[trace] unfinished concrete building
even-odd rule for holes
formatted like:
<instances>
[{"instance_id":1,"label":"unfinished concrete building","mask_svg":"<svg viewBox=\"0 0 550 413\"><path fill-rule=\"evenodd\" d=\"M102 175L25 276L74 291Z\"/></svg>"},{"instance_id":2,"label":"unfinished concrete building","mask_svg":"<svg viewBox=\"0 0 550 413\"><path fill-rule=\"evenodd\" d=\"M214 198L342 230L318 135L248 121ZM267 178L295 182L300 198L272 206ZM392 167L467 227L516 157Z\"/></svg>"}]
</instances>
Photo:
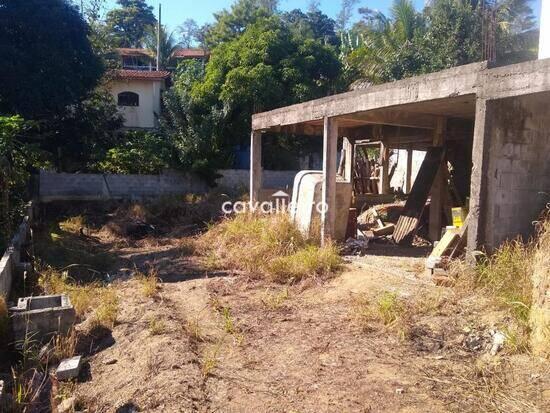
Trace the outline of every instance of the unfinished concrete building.
<instances>
[{"instance_id":1,"label":"unfinished concrete building","mask_svg":"<svg viewBox=\"0 0 550 413\"><path fill-rule=\"evenodd\" d=\"M323 177L322 198L327 206L321 217L322 239L332 238L337 208L349 208L335 204L337 144L342 137L346 159L353 159L354 143L360 141L381 141L383 154L390 149L425 150L440 148L442 153L428 189L431 201L429 225L432 240L438 239L445 222L440 212L445 199L445 178L447 161L451 163L461 177L461 184L469 202L469 218L467 236L469 250L497 247L503 240L520 235L528 236L533 230L532 223L549 200L550 186L550 58L493 68L486 62L472 64L323 98L254 115L252 121L251 148L250 195L252 201L258 200L262 184L261 150L262 134L271 132L323 137ZM382 164L382 187L388 187L388 162ZM351 176L349 170L354 162L346 162L346 176Z\"/></svg>"}]
</instances>

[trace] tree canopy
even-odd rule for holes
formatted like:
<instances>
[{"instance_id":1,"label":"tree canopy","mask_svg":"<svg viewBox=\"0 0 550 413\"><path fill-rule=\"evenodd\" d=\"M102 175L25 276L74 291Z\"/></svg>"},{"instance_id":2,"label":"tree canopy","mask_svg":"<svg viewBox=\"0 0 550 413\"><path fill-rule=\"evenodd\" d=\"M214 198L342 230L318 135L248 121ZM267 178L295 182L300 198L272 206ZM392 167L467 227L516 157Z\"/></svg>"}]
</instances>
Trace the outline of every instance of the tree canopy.
<instances>
[{"instance_id":1,"label":"tree canopy","mask_svg":"<svg viewBox=\"0 0 550 413\"><path fill-rule=\"evenodd\" d=\"M301 38L292 33L291 28L276 15L262 18L248 26L240 36L221 44L212 50L211 57L204 70L199 62L182 64L174 86L167 94L164 127L167 134L177 137L183 162L193 153L202 152L204 159L200 162L215 161L221 163L230 161L231 150L234 146L248 142L251 115L256 112L327 95L333 91L340 72L340 65L334 48L310 37Z\"/></svg>"},{"instance_id":2,"label":"tree canopy","mask_svg":"<svg viewBox=\"0 0 550 413\"><path fill-rule=\"evenodd\" d=\"M62 0L28 0L22 1L0 0L0 53L3 63L2 74L0 82L0 112L8 114L19 114L26 118L43 118L62 111L68 106L79 102L98 82L103 72L101 61L94 53L87 37L88 27L75 7Z\"/></svg>"},{"instance_id":3,"label":"tree canopy","mask_svg":"<svg viewBox=\"0 0 550 413\"><path fill-rule=\"evenodd\" d=\"M116 0L120 7L109 11L106 16L106 28L112 35L112 42L118 47L142 47L143 40L147 31L156 24L156 19L153 13L153 7L148 5L144 0Z\"/></svg>"}]
</instances>

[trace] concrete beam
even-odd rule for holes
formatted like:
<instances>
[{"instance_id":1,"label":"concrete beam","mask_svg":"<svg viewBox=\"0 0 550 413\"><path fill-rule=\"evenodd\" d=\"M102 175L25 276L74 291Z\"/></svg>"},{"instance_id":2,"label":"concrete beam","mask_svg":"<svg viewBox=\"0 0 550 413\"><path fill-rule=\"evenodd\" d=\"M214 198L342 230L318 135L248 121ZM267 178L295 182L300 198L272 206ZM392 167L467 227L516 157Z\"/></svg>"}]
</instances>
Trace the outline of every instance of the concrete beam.
<instances>
[{"instance_id":1,"label":"concrete beam","mask_svg":"<svg viewBox=\"0 0 550 413\"><path fill-rule=\"evenodd\" d=\"M324 207L321 216L321 242L324 244L334 238L335 232L336 204L336 167L337 151L338 125L336 120L328 117L324 119L323 152L323 173L322 200Z\"/></svg>"},{"instance_id":2,"label":"concrete beam","mask_svg":"<svg viewBox=\"0 0 550 413\"><path fill-rule=\"evenodd\" d=\"M374 124L395 126L413 128L430 129L434 129L436 125L438 116L428 114L399 111L388 109L384 110L378 110L339 117L339 121L343 122L348 121L354 122L354 121Z\"/></svg>"},{"instance_id":3,"label":"concrete beam","mask_svg":"<svg viewBox=\"0 0 550 413\"><path fill-rule=\"evenodd\" d=\"M546 59L534 60L516 64L504 66L484 71L480 75L480 86L476 97L491 100L550 91L550 58Z\"/></svg>"},{"instance_id":4,"label":"concrete beam","mask_svg":"<svg viewBox=\"0 0 550 413\"><path fill-rule=\"evenodd\" d=\"M487 68L486 61L457 67L426 75L412 77L398 81L375 86L362 90L353 91L253 115L252 122L252 129L257 130L267 129L277 126L297 124L315 120L320 120L326 117L334 117L369 111L375 109L385 108L419 102L474 94L478 91L479 72Z\"/></svg>"},{"instance_id":5,"label":"concrete beam","mask_svg":"<svg viewBox=\"0 0 550 413\"><path fill-rule=\"evenodd\" d=\"M250 163L250 200L252 203L259 201L259 197L262 186L262 134L257 131L252 131L251 136Z\"/></svg>"}]
</instances>

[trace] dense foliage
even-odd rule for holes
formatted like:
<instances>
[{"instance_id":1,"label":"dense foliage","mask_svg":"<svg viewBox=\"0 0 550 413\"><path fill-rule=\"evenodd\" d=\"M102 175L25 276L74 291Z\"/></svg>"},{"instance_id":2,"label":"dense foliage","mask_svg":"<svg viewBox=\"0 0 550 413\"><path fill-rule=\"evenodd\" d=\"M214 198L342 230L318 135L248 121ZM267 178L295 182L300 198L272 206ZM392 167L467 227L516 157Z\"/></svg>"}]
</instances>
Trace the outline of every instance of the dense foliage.
<instances>
[{"instance_id":1,"label":"dense foliage","mask_svg":"<svg viewBox=\"0 0 550 413\"><path fill-rule=\"evenodd\" d=\"M112 35L111 40L116 47L142 47L142 43L147 30L156 25L156 19L153 13L153 7L149 6L144 0L116 0L119 7L109 11L106 16L106 29Z\"/></svg>"},{"instance_id":2,"label":"dense foliage","mask_svg":"<svg viewBox=\"0 0 550 413\"><path fill-rule=\"evenodd\" d=\"M30 122L26 122L19 116L0 116L0 248L5 245L23 209L24 202L28 195L29 178L31 170L31 165L42 165L41 154L37 147L26 143L26 136L35 125Z\"/></svg>"},{"instance_id":3,"label":"dense foliage","mask_svg":"<svg viewBox=\"0 0 550 413\"><path fill-rule=\"evenodd\" d=\"M170 167L173 154L172 146L166 140L164 137L158 134L144 131L129 131L124 135L124 139L116 146L107 150L104 159L98 163L97 167L101 172L125 174L157 174Z\"/></svg>"},{"instance_id":4,"label":"dense foliage","mask_svg":"<svg viewBox=\"0 0 550 413\"><path fill-rule=\"evenodd\" d=\"M294 31L292 26L276 15L269 17L262 17L247 27L243 34L214 48L209 62L204 69L201 62L183 64L177 73L174 86L166 96L163 129L166 134L173 137L178 148L181 161L194 169L203 169L208 166L230 166L232 147L248 143L251 115L256 112L323 96L334 92L340 71L340 65L334 48L315 38L311 31L304 35Z\"/></svg>"},{"instance_id":5,"label":"dense foliage","mask_svg":"<svg viewBox=\"0 0 550 413\"><path fill-rule=\"evenodd\" d=\"M94 53L87 37L88 27L75 7L63 0L28 0L22 1L0 0L0 54L2 58L2 76L0 76L0 113L18 114L26 118L47 118L53 114L60 113L68 106L79 102L98 82L103 72L101 62Z\"/></svg>"}]
</instances>

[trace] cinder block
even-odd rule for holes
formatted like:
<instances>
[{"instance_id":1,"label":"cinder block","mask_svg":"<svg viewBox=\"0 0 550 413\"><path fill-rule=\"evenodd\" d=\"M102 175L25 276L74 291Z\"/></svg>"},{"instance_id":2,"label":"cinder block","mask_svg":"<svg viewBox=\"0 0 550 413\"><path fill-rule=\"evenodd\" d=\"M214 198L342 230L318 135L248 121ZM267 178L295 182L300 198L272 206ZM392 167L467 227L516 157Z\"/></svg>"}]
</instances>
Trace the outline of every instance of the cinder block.
<instances>
[{"instance_id":1,"label":"cinder block","mask_svg":"<svg viewBox=\"0 0 550 413\"><path fill-rule=\"evenodd\" d=\"M54 295L52 296L41 296L20 298L17 307L10 308L10 315L16 346L21 346L26 338L31 336L33 340L39 341L46 339L55 334L66 334L74 324L76 317L75 311L67 295Z\"/></svg>"},{"instance_id":2,"label":"cinder block","mask_svg":"<svg viewBox=\"0 0 550 413\"><path fill-rule=\"evenodd\" d=\"M82 358L80 355L71 358L62 360L59 365L56 371L56 376L58 380L63 381L73 379L78 377L82 364Z\"/></svg>"}]
</instances>

